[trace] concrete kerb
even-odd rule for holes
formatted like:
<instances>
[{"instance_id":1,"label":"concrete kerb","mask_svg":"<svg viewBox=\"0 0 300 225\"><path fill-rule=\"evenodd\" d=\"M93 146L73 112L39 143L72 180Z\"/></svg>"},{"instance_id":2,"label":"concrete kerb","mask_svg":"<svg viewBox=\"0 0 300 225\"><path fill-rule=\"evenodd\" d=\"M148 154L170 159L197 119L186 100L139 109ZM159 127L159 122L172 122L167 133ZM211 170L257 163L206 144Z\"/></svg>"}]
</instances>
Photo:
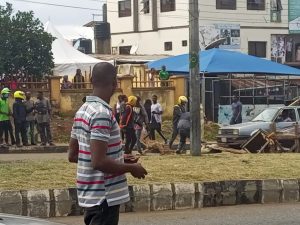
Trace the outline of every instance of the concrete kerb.
<instances>
[{"instance_id":1,"label":"concrete kerb","mask_svg":"<svg viewBox=\"0 0 300 225\"><path fill-rule=\"evenodd\" d=\"M222 206L231 205L266 203L290 203L299 202L300 179L296 179L278 180L275 179L271 180L250 180L228 181L209 182L187 183L178 183L156 184L130 186L129 191L131 201L121 206L121 212L143 212L168 210L192 209L196 208ZM0 212L21 215L45 218L59 216L74 216L83 214L83 209L78 206L77 194L75 188L68 189L13 191L0 191Z\"/></svg>"},{"instance_id":2,"label":"concrete kerb","mask_svg":"<svg viewBox=\"0 0 300 225\"><path fill-rule=\"evenodd\" d=\"M12 154L37 153L65 153L68 151L69 147L68 145L58 145L56 146L24 146L20 148L16 147L9 147L0 146L0 154L6 154L10 153Z\"/></svg>"}]
</instances>

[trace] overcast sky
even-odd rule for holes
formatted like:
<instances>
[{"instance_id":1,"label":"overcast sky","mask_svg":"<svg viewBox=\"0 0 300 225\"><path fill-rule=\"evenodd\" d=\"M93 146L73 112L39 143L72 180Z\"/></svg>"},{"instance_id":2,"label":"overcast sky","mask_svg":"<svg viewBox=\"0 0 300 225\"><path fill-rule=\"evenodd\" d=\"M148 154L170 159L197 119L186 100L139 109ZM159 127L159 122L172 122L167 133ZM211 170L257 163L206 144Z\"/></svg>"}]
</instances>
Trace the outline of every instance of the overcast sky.
<instances>
[{"instance_id":1,"label":"overcast sky","mask_svg":"<svg viewBox=\"0 0 300 225\"><path fill-rule=\"evenodd\" d=\"M50 20L55 25L74 25L81 26L93 20L93 14L102 14L102 4L105 0L28 0L30 1L54 4L87 8L96 9L94 10L76 9L64 7L45 5L26 2L23 0L15 1L17 0L0 0L0 5L5 5L5 1L6 2L12 3L15 11L19 10L22 11L27 11L31 10L34 11L36 17L40 19L44 23ZM102 16L100 17L95 17L95 20L102 20Z\"/></svg>"}]
</instances>

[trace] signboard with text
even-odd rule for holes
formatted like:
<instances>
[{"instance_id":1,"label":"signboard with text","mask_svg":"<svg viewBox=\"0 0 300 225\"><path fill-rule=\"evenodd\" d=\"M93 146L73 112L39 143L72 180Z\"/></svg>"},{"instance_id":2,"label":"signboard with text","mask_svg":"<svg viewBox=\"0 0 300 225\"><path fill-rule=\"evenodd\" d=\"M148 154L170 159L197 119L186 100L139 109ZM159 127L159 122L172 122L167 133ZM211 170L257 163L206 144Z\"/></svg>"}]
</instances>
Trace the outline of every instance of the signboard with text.
<instances>
[{"instance_id":1,"label":"signboard with text","mask_svg":"<svg viewBox=\"0 0 300 225\"><path fill-rule=\"evenodd\" d=\"M220 39L224 39L224 41L219 47L223 49L240 49L241 40L240 31L240 25L238 24L214 24L212 25L208 25L200 26L200 45L201 49L203 49L210 44Z\"/></svg>"},{"instance_id":2,"label":"signboard with text","mask_svg":"<svg viewBox=\"0 0 300 225\"><path fill-rule=\"evenodd\" d=\"M292 33L300 33L300 0L289 0L289 32Z\"/></svg>"}]
</instances>

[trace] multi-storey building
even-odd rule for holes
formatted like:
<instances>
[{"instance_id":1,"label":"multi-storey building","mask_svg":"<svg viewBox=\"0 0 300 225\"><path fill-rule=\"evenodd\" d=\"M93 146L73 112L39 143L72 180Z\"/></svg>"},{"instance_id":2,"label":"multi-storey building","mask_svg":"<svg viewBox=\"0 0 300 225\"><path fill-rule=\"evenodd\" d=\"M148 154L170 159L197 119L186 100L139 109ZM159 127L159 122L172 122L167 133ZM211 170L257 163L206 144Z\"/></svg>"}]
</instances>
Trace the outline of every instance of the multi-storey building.
<instances>
[{"instance_id":1,"label":"multi-storey building","mask_svg":"<svg viewBox=\"0 0 300 225\"><path fill-rule=\"evenodd\" d=\"M294 26L297 26L297 19L289 17L289 9L295 5L298 0L199 0L200 20L200 45L202 49L216 41L221 41L221 48L230 49L236 49L246 53L283 62L295 62L298 56L300 58L297 54L297 48L300 47L300 39L297 34L289 35L289 18L294 21ZM164 54L173 55L187 53L189 48L188 44L189 34L189 5L188 0L122 0L116 1L108 0L107 5L108 21L111 26L111 42L112 52L116 54L136 54L145 55Z\"/></svg>"}]
</instances>

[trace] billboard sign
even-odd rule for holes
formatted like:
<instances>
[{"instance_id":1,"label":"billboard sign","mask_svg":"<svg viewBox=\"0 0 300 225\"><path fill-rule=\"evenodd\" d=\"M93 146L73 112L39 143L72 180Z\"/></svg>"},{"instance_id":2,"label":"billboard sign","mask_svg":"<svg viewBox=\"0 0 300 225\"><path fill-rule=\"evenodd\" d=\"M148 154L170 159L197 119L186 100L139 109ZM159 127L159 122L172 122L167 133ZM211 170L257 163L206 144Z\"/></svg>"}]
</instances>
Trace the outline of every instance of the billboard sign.
<instances>
[{"instance_id":1,"label":"billboard sign","mask_svg":"<svg viewBox=\"0 0 300 225\"><path fill-rule=\"evenodd\" d=\"M203 49L207 46L216 41L220 39L225 39L223 43L219 47L219 48L226 49L240 49L241 42L240 29L240 25L238 24L212 24L214 25L210 25L200 26L200 45L201 49Z\"/></svg>"},{"instance_id":2,"label":"billboard sign","mask_svg":"<svg viewBox=\"0 0 300 225\"><path fill-rule=\"evenodd\" d=\"M289 0L289 32L292 33L300 33L300 1L298 0Z\"/></svg>"}]
</instances>

